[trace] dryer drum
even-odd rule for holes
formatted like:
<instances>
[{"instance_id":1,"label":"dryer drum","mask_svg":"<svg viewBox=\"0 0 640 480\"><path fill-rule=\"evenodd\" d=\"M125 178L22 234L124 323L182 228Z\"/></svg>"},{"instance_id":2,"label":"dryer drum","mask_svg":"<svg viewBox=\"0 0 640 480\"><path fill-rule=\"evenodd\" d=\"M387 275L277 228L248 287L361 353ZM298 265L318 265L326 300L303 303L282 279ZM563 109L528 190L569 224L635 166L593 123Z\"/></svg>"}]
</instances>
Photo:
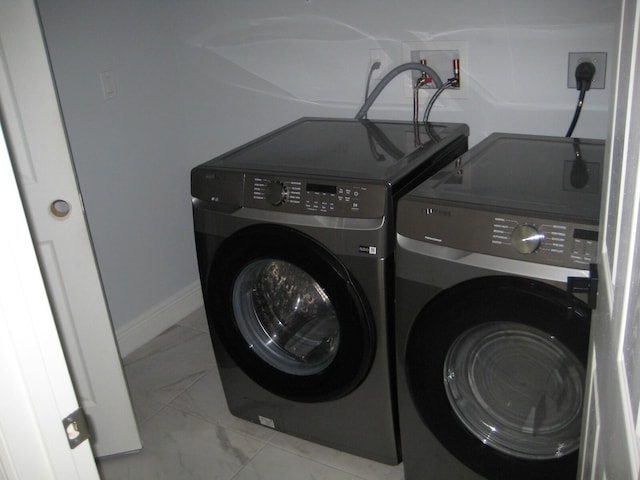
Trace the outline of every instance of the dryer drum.
<instances>
[{"instance_id":1,"label":"dryer drum","mask_svg":"<svg viewBox=\"0 0 640 480\"><path fill-rule=\"evenodd\" d=\"M281 397L304 402L319 402L342 397L357 388L369 372L375 352L375 330L371 314L360 288L339 259L310 237L291 228L267 224L249 226L227 238L217 251L212 261L207 286L207 298L211 330L243 372L264 388Z\"/></svg>"},{"instance_id":2,"label":"dryer drum","mask_svg":"<svg viewBox=\"0 0 640 480\"><path fill-rule=\"evenodd\" d=\"M549 334L524 324L512 322L489 322L462 333L451 347L446 357L443 372L444 387L451 407L470 432L487 445L511 456L533 459L551 459L564 456L576 450L579 445L585 372L582 364L568 349Z\"/></svg>"},{"instance_id":3,"label":"dryer drum","mask_svg":"<svg viewBox=\"0 0 640 480\"><path fill-rule=\"evenodd\" d=\"M407 380L414 405L424 423L452 455L474 471L488 478L546 478L551 472L561 478L575 476L580 434L590 320L590 311L586 304L555 287L534 280L508 276L473 278L440 292L418 313L409 335L405 354Z\"/></svg>"}]
</instances>

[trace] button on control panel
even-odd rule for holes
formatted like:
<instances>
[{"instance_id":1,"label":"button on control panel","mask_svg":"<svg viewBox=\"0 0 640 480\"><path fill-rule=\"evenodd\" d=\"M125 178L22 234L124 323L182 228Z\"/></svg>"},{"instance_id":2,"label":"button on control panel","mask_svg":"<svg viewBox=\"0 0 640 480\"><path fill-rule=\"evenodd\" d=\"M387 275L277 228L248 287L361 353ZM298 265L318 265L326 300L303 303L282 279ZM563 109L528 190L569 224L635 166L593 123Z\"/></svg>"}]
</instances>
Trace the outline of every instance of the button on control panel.
<instances>
[{"instance_id":1,"label":"button on control panel","mask_svg":"<svg viewBox=\"0 0 640 480\"><path fill-rule=\"evenodd\" d=\"M385 185L373 185L358 183L351 183L323 181L308 181L304 179L298 179L260 175L246 175L244 202L246 207L276 210L286 212L320 215L362 218L377 218L385 215L387 194Z\"/></svg>"}]
</instances>

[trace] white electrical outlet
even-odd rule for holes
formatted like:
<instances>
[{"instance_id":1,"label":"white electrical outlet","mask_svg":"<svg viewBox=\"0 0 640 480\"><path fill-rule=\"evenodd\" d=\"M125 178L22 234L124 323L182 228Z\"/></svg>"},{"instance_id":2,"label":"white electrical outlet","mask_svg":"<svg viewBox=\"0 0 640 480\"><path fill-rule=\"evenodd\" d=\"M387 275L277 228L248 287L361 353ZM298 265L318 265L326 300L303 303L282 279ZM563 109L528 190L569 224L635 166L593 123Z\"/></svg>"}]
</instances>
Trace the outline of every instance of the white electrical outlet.
<instances>
[{"instance_id":1,"label":"white electrical outlet","mask_svg":"<svg viewBox=\"0 0 640 480\"><path fill-rule=\"evenodd\" d=\"M370 59L369 68L379 61L380 66L372 72L371 79L376 80L380 78L390 70L391 64L391 60L385 49L379 48L375 49L370 49Z\"/></svg>"},{"instance_id":2,"label":"white electrical outlet","mask_svg":"<svg viewBox=\"0 0 640 480\"><path fill-rule=\"evenodd\" d=\"M457 98L466 98L467 94L468 48L466 42L446 41L439 41L435 42L403 42L403 61L408 62L414 62L418 63L422 60L426 60L428 66L436 72L443 82L453 77L453 60L457 58L460 62L460 88L448 88L442 93L442 97ZM405 96L413 97L413 88L421 74L419 71L411 71L406 74L404 85ZM428 90L425 95L421 95L423 98L429 96ZM434 84L426 89L437 88Z\"/></svg>"}]
</instances>

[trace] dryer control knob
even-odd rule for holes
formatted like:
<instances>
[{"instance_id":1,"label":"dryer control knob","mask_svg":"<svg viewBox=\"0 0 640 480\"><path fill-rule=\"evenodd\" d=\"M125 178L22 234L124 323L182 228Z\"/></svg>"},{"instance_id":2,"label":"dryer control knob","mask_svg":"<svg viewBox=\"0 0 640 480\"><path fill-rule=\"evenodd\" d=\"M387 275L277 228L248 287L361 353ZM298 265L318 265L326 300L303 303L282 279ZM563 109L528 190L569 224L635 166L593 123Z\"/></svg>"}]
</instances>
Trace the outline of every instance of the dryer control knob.
<instances>
[{"instance_id":1,"label":"dryer control knob","mask_svg":"<svg viewBox=\"0 0 640 480\"><path fill-rule=\"evenodd\" d=\"M287 189L285 185L278 181L271 181L266 187L266 193L265 191L266 200L272 205L276 206L282 204L286 200L287 196Z\"/></svg>"},{"instance_id":2,"label":"dryer control knob","mask_svg":"<svg viewBox=\"0 0 640 480\"><path fill-rule=\"evenodd\" d=\"M511 242L518 252L525 254L530 254L537 250L545 236L538 232L536 228L530 225L520 225L514 229L511 236Z\"/></svg>"}]
</instances>

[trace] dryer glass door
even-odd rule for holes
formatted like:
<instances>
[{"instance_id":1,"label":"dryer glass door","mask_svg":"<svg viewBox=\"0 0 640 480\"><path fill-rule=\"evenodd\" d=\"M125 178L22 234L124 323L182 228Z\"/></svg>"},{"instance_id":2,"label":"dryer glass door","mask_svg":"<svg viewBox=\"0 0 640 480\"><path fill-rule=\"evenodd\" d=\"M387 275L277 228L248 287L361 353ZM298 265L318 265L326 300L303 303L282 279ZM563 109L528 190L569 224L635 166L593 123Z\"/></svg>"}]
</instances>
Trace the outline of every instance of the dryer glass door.
<instances>
[{"instance_id":1,"label":"dryer glass door","mask_svg":"<svg viewBox=\"0 0 640 480\"><path fill-rule=\"evenodd\" d=\"M500 321L481 324L462 333L451 347L445 359L443 374L446 393L454 412L471 433L485 444L511 456L534 459L553 459L576 450L579 446L585 369L582 364L570 350L550 334L524 324Z\"/></svg>"},{"instance_id":2,"label":"dryer glass door","mask_svg":"<svg viewBox=\"0 0 640 480\"><path fill-rule=\"evenodd\" d=\"M407 379L414 404L425 425L449 452L472 470L489 479L502 478L532 479L547 478L575 478L581 425L590 318L590 311L586 305L558 288L537 281L519 277L489 276L465 281L440 292L427 303L415 319L408 337L405 356Z\"/></svg>"}]
</instances>

